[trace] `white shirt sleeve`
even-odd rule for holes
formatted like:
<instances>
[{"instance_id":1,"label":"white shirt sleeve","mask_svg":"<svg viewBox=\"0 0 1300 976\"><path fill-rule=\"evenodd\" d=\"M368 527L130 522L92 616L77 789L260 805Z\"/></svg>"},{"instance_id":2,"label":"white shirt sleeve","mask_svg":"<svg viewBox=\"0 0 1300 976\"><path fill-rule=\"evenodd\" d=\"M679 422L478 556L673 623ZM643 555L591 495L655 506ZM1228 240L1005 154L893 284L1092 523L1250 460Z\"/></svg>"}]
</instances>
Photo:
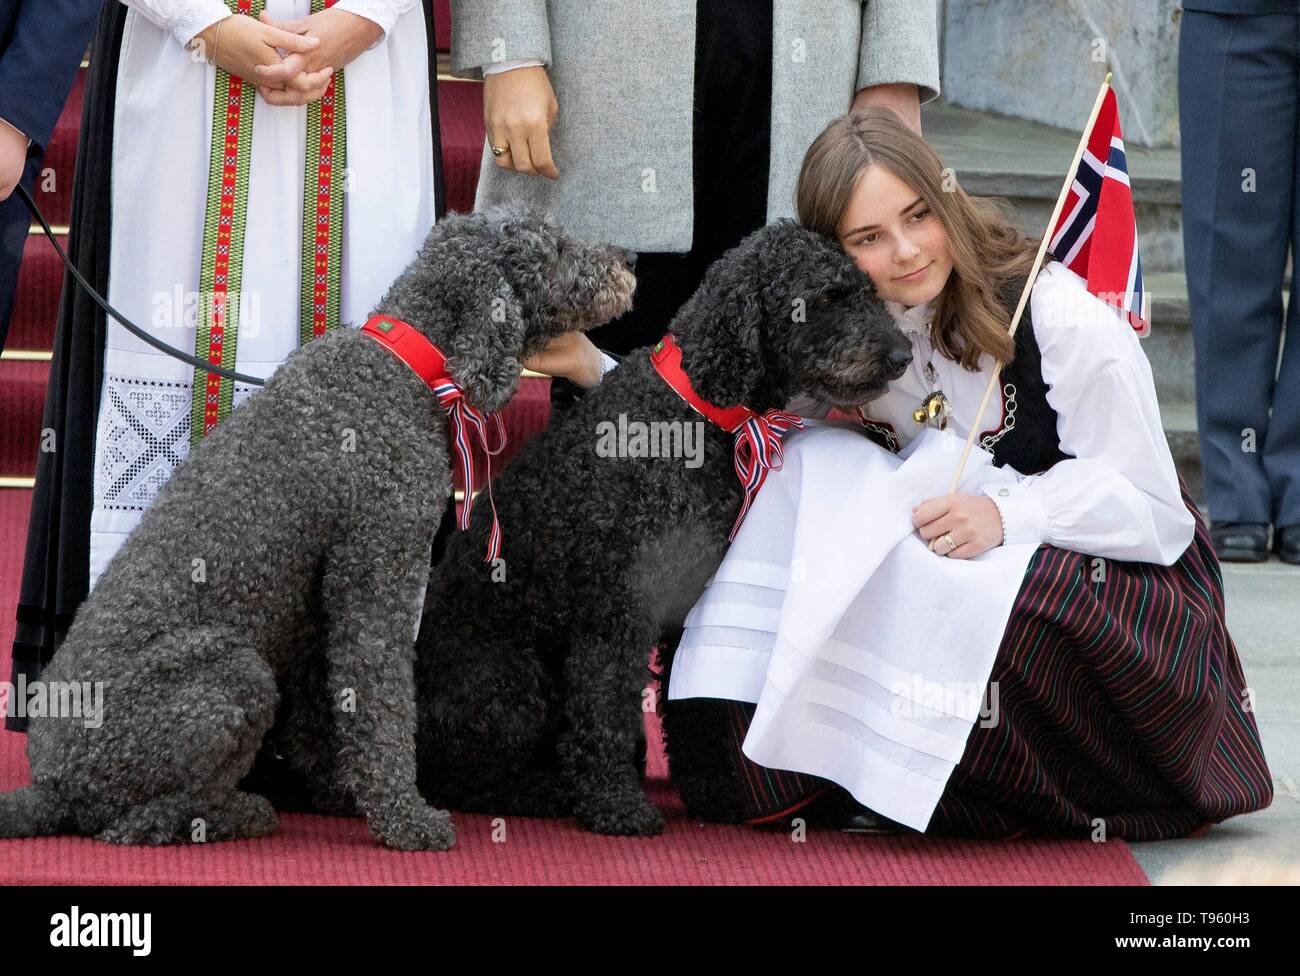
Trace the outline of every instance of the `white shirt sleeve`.
<instances>
[{"instance_id":1,"label":"white shirt sleeve","mask_svg":"<svg viewBox=\"0 0 1300 976\"><path fill-rule=\"evenodd\" d=\"M534 59L512 59L481 65L481 72L486 76L525 67L542 66L544 62Z\"/></svg>"},{"instance_id":2,"label":"white shirt sleeve","mask_svg":"<svg viewBox=\"0 0 1300 976\"><path fill-rule=\"evenodd\" d=\"M185 45L200 31L232 14L222 0L120 0L124 5L135 10L146 19L160 28L171 33L180 44Z\"/></svg>"},{"instance_id":3,"label":"white shirt sleeve","mask_svg":"<svg viewBox=\"0 0 1300 976\"><path fill-rule=\"evenodd\" d=\"M400 18L416 7L420 0L338 0L331 9L344 10L371 20L382 28L383 33L371 46L368 50L378 46L386 40L388 33Z\"/></svg>"},{"instance_id":4,"label":"white shirt sleeve","mask_svg":"<svg viewBox=\"0 0 1300 976\"><path fill-rule=\"evenodd\" d=\"M1151 367L1133 329L1116 312L1087 291L1082 279L1055 261L1041 273L1031 294L1032 321L1041 354L1043 379L1049 386L1046 399L1058 415L1057 431L1062 451L1076 456L1012 485L983 485L979 490L994 500L1003 516L1006 543L1038 542L1106 558L1171 565L1179 559L1194 537L1195 519L1183 502L1176 469L1165 437Z\"/></svg>"}]
</instances>

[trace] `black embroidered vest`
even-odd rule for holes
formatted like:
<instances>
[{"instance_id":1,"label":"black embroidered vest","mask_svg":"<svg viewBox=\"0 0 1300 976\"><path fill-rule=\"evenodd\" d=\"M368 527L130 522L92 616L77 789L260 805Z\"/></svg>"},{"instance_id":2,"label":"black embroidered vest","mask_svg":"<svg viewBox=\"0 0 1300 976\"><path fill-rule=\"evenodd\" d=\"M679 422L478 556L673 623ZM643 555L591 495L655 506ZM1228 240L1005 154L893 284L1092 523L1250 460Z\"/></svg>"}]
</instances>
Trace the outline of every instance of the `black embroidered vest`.
<instances>
[{"instance_id":1,"label":"black embroidered vest","mask_svg":"<svg viewBox=\"0 0 1300 976\"><path fill-rule=\"evenodd\" d=\"M989 449L996 467L1008 465L1023 474L1039 474L1060 461L1074 457L1061 450L1057 433L1057 415L1046 399L1047 386L1041 373L1041 357L1028 302L1014 337L1015 352L1013 360L1003 366L1000 377L1002 413L999 425L993 429L979 432L975 443L983 448L985 440L993 440ZM1007 283L1002 297L1009 314L1013 314L1025 281L1024 277ZM891 451L898 451L893 439L878 425L874 430L869 422L866 433L873 441Z\"/></svg>"}]
</instances>

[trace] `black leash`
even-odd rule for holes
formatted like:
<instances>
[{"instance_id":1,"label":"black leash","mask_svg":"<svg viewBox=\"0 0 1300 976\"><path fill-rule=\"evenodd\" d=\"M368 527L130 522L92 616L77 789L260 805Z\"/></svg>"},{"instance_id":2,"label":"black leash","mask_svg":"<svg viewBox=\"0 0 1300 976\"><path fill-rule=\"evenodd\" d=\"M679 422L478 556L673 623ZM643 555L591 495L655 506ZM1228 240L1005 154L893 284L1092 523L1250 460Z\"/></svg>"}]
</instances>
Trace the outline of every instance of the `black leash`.
<instances>
[{"instance_id":1,"label":"black leash","mask_svg":"<svg viewBox=\"0 0 1300 976\"><path fill-rule=\"evenodd\" d=\"M67 270L100 308L138 338L162 352L195 368L250 385L265 386L264 380L217 366L173 347L141 329L112 307L82 275L69 259L57 240L50 226L24 186L20 182L15 189L26 206L41 226L45 234L53 245Z\"/></svg>"}]
</instances>

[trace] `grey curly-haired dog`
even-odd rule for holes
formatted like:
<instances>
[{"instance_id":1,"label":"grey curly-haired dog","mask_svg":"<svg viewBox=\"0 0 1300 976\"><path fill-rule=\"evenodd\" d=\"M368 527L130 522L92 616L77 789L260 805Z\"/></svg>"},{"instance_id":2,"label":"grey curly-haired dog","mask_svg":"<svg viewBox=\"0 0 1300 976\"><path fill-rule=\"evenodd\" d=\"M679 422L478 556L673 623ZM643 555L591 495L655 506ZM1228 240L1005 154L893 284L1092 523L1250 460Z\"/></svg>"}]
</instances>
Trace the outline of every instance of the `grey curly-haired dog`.
<instances>
[{"instance_id":1,"label":"grey curly-haired dog","mask_svg":"<svg viewBox=\"0 0 1300 976\"><path fill-rule=\"evenodd\" d=\"M667 630L677 628L719 564L742 503L742 488L734 467L734 436L706 421L653 369L650 347L631 354L593 390L526 446L494 485L495 505L510 528L499 565L485 565L481 554L489 523L486 512L476 511L469 532L449 539L446 555L431 574L417 650L420 788L436 802L454 809L541 816L575 815L585 827L602 833L644 835L662 830L662 813L644 796L634 758L640 732L650 647ZM878 396L910 361L910 347L863 274L834 240L782 221L756 232L716 262L669 326L695 391L714 406L742 405L760 413L784 405L800 390L834 404L856 404ZM644 450L654 432L662 450Z\"/></svg>"},{"instance_id":2,"label":"grey curly-haired dog","mask_svg":"<svg viewBox=\"0 0 1300 976\"><path fill-rule=\"evenodd\" d=\"M323 663L332 707L323 709L340 781L380 842L397 849L444 849L454 838L448 814L430 807L417 791L412 658L431 541L451 488L447 412L419 374L377 341L352 329L338 329L311 342L288 358L261 390L193 449L158 495L77 614L66 640L41 677L46 683L102 683L103 705L96 724L67 717L32 717L28 745L33 785L0 796L0 839L71 832L113 842L151 844L253 837L273 831L278 817L265 797L238 789L276 713L280 682L311 657ZM435 226L415 258L379 303L375 313L407 322L448 356L447 369L471 406L488 413L502 409L515 391L523 359L563 332L591 328L627 310L635 283L622 249L584 244L539 215L515 210L447 218Z\"/></svg>"}]
</instances>

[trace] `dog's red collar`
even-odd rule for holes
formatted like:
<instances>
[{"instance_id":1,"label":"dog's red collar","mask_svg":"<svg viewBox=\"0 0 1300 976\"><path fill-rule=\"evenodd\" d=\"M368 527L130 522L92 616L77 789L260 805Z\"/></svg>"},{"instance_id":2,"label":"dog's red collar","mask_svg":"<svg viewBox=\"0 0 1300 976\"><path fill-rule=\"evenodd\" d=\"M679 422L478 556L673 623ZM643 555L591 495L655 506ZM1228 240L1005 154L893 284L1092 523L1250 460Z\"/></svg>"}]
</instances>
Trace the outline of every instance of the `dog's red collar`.
<instances>
[{"instance_id":1,"label":"dog's red collar","mask_svg":"<svg viewBox=\"0 0 1300 976\"><path fill-rule=\"evenodd\" d=\"M689 405L712 423L728 432L734 432L755 413L745 406L719 407L703 399L694 389L681 364L682 351L672 334L666 334L652 349L651 360L654 367L659 374Z\"/></svg>"},{"instance_id":2,"label":"dog's red collar","mask_svg":"<svg viewBox=\"0 0 1300 976\"><path fill-rule=\"evenodd\" d=\"M410 367L433 392L447 412L453 444L460 463L465 491L459 517L459 529L468 529L473 500L474 464L468 434L471 429L477 432L487 459L487 484L493 514L486 559L490 562L499 557L502 536L491 492L491 457L501 453L506 444L506 433L499 415L485 415L469 404L461 387L446 371L446 355L417 329L398 319L383 315L370 318L359 331L377 341ZM494 421L497 433L498 447L494 450L489 447L486 425L489 416Z\"/></svg>"},{"instance_id":3,"label":"dog's red collar","mask_svg":"<svg viewBox=\"0 0 1300 976\"><path fill-rule=\"evenodd\" d=\"M432 391L441 383L446 382L454 383L446 370L446 358L442 351L418 330L407 323L389 316L376 315L370 318L363 326L361 331L379 342L411 368Z\"/></svg>"},{"instance_id":4,"label":"dog's red collar","mask_svg":"<svg viewBox=\"0 0 1300 976\"><path fill-rule=\"evenodd\" d=\"M652 365L666 383L694 409L716 426L735 435L734 459L735 469L744 489L741 510L728 538L734 538L769 471L780 469L782 462L781 434L792 428L803 429L803 420L796 415L772 409L760 414L742 405L722 408L708 402L697 394L681 364L682 352L672 334L666 334L651 350Z\"/></svg>"}]
</instances>

